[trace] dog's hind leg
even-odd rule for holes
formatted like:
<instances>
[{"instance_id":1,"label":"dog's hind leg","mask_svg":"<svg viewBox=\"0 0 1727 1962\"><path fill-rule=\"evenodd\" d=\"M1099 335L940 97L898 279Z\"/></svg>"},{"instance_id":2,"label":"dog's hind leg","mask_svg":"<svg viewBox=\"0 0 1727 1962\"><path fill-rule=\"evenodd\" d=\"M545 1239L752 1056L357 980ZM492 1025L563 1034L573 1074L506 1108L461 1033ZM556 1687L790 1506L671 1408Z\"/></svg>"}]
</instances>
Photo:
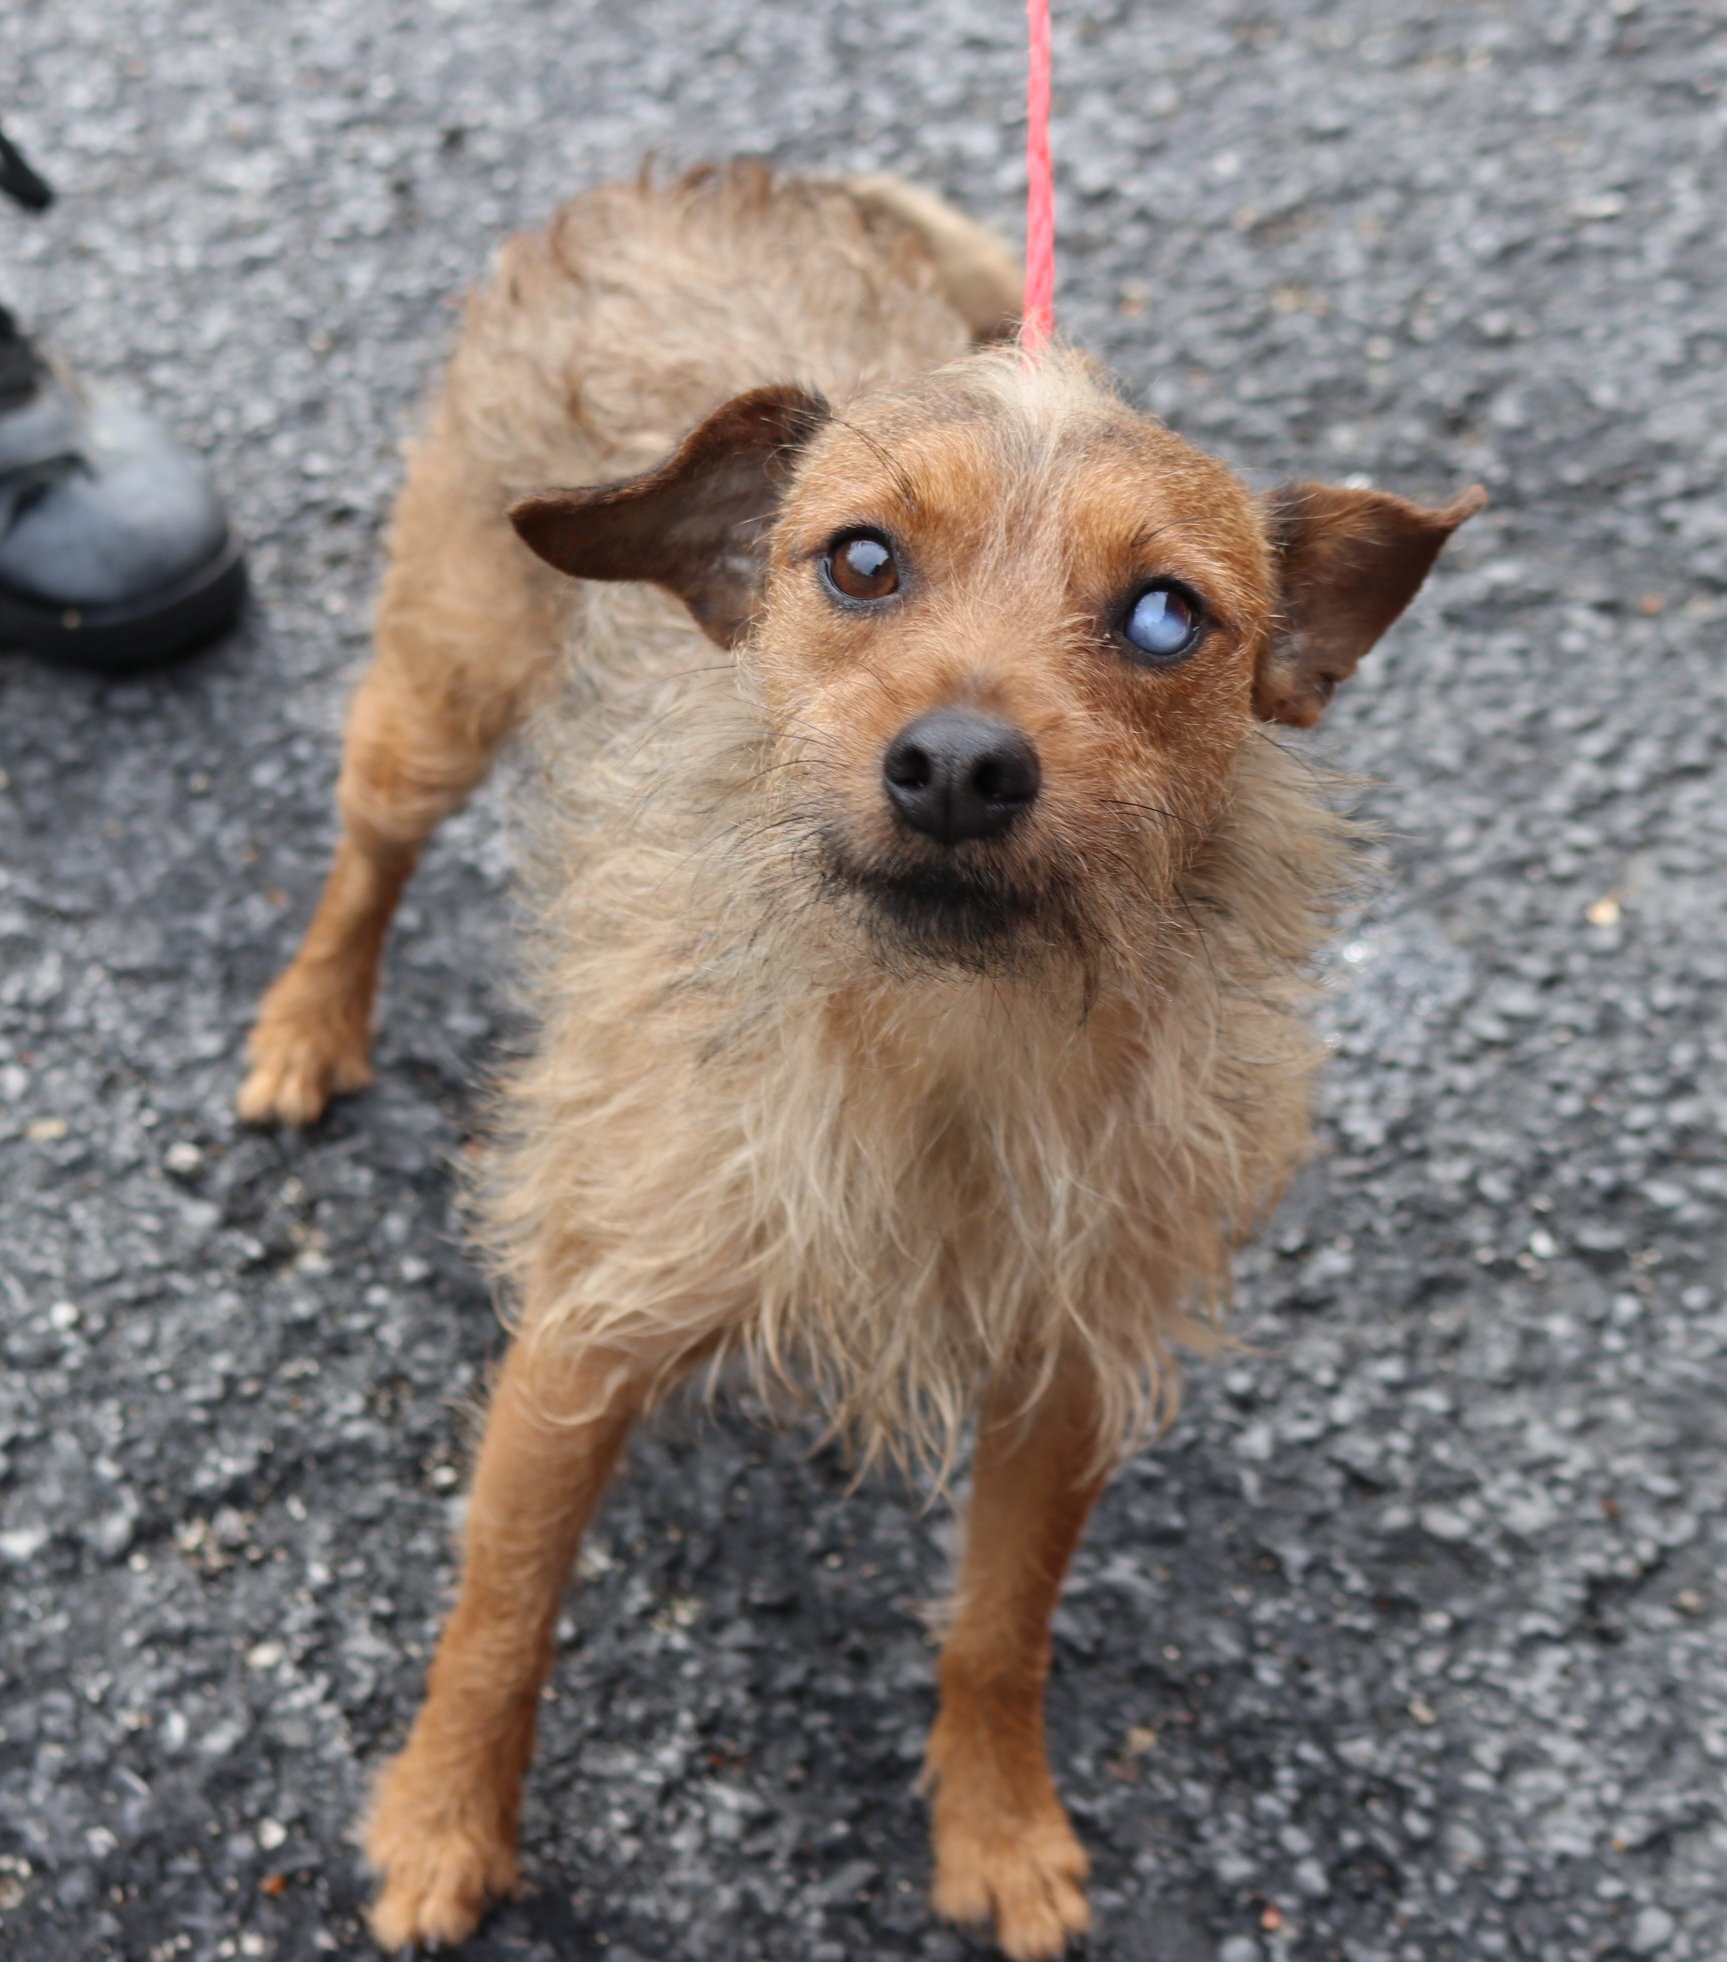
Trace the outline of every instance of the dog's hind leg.
<instances>
[{"instance_id":1,"label":"dog's hind leg","mask_svg":"<svg viewBox=\"0 0 1727 1962\"><path fill-rule=\"evenodd\" d=\"M523 548L505 517L506 496L467 455L444 411L414 456L393 523L390 562L380 600L374 661L360 682L349 710L338 799L342 830L321 901L296 958L263 998L249 1045L251 1066L237 1103L246 1122L304 1125L317 1120L331 1095L366 1084L372 1012L384 941L395 906L429 835L483 780L499 747L545 690L552 676L573 589Z\"/></svg>"},{"instance_id":2,"label":"dog's hind leg","mask_svg":"<svg viewBox=\"0 0 1727 1962\"><path fill-rule=\"evenodd\" d=\"M885 212L920 235L949 302L964 321L974 340L983 343L1010 338L1017 329L1023 297L1023 269L992 232L930 193L890 174L871 174L844 178L845 188L866 211Z\"/></svg>"},{"instance_id":3,"label":"dog's hind leg","mask_svg":"<svg viewBox=\"0 0 1727 1962\"><path fill-rule=\"evenodd\" d=\"M928 1747L935 1861L932 1902L937 1914L964 1923L994 1922L997 1943L1012 1962L1046 1962L1091 1923L1084 1887L1089 1864L1055 1791L1045 1755L1043 1701L1050 1651L1049 1622L1067 1565L1105 1480L1097 1473L1095 1401L1090 1371L1078 1366L1060 1373L1029 1413L1006 1389L991 1397L980 1417L966 1545L953 1619L940 1662L940 1708Z\"/></svg>"},{"instance_id":4,"label":"dog's hind leg","mask_svg":"<svg viewBox=\"0 0 1727 1962\"><path fill-rule=\"evenodd\" d=\"M552 1661L557 1612L581 1535L595 1509L652 1378L640 1358L592 1351L575 1358L548 1345L518 1341L509 1353L494 1394L469 1500L461 1590L429 1671L427 1695L403 1752L384 1770L365 1832L366 1858L383 1883L370 1915L373 1932L383 1947L459 1942L472 1932L488 1900L513 1891L517 1881L516 1843L523 1777L532 1754L537 1706Z\"/></svg>"}]
</instances>

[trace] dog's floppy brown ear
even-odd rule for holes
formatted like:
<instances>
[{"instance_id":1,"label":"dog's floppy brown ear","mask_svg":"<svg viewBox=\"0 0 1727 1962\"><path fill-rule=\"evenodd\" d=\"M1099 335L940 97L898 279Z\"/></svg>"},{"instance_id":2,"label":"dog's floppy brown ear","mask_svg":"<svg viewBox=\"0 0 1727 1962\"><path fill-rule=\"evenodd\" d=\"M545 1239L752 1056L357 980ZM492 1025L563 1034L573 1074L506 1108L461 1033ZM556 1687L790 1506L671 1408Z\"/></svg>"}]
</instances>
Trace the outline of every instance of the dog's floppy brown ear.
<instances>
[{"instance_id":1,"label":"dog's floppy brown ear","mask_svg":"<svg viewBox=\"0 0 1727 1962\"><path fill-rule=\"evenodd\" d=\"M508 514L522 540L540 557L570 576L598 580L640 580L658 584L681 596L704 631L723 646L739 639L757 606L765 557L765 543L798 452L830 414L822 396L792 385L758 387L726 402L689 433L665 462L649 472L608 484L546 491L517 503Z\"/></svg>"},{"instance_id":2,"label":"dog's floppy brown ear","mask_svg":"<svg viewBox=\"0 0 1727 1962\"><path fill-rule=\"evenodd\" d=\"M1444 507L1425 508L1388 493L1297 482L1269 493L1263 501L1279 585L1280 622L1255 678L1254 707L1260 718L1305 728L1317 723L1336 689L1413 598L1451 532L1486 504L1487 492L1472 485Z\"/></svg>"}]
</instances>

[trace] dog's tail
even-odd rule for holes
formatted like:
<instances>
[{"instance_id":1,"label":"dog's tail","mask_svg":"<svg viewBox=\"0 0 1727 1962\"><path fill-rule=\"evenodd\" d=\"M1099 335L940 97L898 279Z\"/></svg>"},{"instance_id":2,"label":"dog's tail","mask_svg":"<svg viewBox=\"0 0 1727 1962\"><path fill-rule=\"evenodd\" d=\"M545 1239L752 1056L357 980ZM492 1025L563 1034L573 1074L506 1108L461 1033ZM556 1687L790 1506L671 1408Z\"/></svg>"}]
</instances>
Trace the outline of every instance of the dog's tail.
<instances>
[{"instance_id":1,"label":"dog's tail","mask_svg":"<svg viewBox=\"0 0 1727 1962\"><path fill-rule=\"evenodd\" d=\"M1019 263L993 233L930 193L889 174L851 175L841 180L846 191L866 212L883 214L915 231L926 246L948 299L979 343L1009 340L1017 333L1024 278Z\"/></svg>"}]
</instances>

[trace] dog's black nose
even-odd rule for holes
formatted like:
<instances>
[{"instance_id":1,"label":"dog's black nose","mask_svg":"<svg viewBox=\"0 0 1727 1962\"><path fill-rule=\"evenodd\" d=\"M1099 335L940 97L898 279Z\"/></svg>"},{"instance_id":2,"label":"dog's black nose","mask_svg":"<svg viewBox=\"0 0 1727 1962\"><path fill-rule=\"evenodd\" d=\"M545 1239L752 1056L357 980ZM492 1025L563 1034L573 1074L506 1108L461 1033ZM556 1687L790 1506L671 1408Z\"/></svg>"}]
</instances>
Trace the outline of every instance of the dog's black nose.
<instances>
[{"instance_id":1,"label":"dog's black nose","mask_svg":"<svg viewBox=\"0 0 1727 1962\"><path fill-rule=\"evenodd\" d=\"M1003 833L1037 797L1041 775L1036 749L1026 734L995 718L974 710L943 708L920 717L905 727L887 748L882 764L885 789L898 814L910 825L946 845Z\"/></svg>"}]
</instances>

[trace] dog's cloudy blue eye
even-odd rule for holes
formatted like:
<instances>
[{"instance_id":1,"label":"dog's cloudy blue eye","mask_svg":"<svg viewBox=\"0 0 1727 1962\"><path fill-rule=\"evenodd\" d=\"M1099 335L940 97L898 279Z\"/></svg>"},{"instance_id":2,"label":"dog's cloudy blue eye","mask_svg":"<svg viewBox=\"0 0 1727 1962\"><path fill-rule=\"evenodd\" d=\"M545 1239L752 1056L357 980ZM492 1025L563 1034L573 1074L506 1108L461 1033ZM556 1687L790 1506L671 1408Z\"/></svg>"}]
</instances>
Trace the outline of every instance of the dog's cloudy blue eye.
<instances>
[{"instance_id":1,"label":"dog's cloudy blue eye","mask_svg":"<svg viewBox=\"0 0 1727 1962\"><path fill-rule=\"evenodd\" d=\"M1121 631L1132 646L1158 662L1174 662L1189 653L1197 637L1197 608L1179 589L1161 584L1146 588L1131 605Z\"/></svg>"}]
</instances>

